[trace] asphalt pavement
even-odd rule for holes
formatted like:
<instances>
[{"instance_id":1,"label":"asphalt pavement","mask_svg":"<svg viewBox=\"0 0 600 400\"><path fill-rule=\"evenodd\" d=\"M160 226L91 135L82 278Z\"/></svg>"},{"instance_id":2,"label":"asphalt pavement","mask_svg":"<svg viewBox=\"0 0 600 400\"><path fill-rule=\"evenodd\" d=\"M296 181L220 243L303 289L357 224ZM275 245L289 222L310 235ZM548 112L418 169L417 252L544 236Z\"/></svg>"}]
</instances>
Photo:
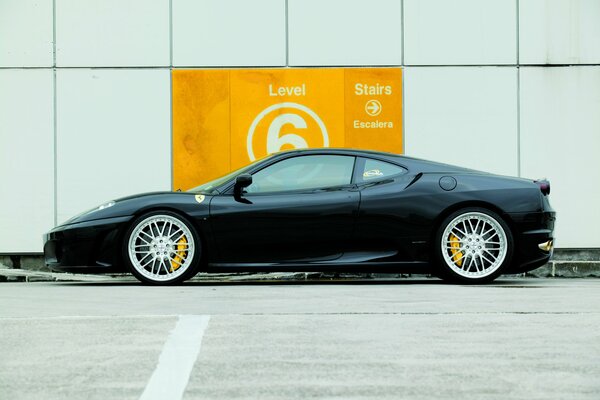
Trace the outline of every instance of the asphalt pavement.
<instances>
[{"instance_id":1,"label":"asphalt pavement","mask_svg":"<svg viewBox=\"0 0 600 400\"><path fill-rule=\"evenodd\" d=\"M600 279L502 279L485 286L448 285L432 279L405 279L395 280L288 282L282 281L194 282L174 287L148 287L129 281L75 282L0 283L0 399L306 399L600 399Z\"/></svg>"}]
</instances>

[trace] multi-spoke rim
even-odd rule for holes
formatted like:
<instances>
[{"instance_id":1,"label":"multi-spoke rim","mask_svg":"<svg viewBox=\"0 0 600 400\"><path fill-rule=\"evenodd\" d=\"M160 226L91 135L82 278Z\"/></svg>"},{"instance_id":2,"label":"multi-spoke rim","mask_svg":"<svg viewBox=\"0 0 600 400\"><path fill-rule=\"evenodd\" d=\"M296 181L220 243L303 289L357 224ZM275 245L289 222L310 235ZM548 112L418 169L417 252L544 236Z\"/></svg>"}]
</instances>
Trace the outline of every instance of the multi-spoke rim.
<instances>
[{"instance_id":1,"label":"multi-spoke rim","mask_svg":"<svg viewBox=\"0 0 600 400\"><path fill-rule=\"evenodd\" d=\"M486 214L479 212L467 212L456 217L448 224L441 238L441 247L444 260L453 271L461 276L469 278L479 278L491 275L500 267L506 258L507 250L507 237L503 228L497 220Z\"/></svg>"},{"instance_id":2,"label":"multi-spoke rim","mask_svg":"<svg viewBox=\"0 0 600 400\"><path fill-rule=\"evenodd\" d=\"M129 258L135 270L150 280L159 281L168 281L179 277L189 269L193 258L195 246L194 239L189 229L180 219L167 215L153 215L140 222L133 231L129 239L128 246Z\"/></svg>"}]
</instances>

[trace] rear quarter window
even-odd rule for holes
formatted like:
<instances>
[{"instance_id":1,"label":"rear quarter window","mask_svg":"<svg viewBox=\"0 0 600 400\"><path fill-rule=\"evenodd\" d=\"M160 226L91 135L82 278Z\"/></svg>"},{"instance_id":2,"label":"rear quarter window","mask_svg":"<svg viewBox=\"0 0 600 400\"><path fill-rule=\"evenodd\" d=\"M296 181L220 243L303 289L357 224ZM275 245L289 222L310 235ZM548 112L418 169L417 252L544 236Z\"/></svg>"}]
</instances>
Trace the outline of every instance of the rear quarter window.
<instances>
[{"instance_id":1,"label":"rear quarter window","mask_svg":"<svg viewBox=\"0 0 600 400\"><path fill-rule=\"evenodd\" d=\"M366 182L385 179L398 176L407 173L406 169L395 164L379 160L365 158L363 162L360 165L357 177L357 182Z\"/></svg>"}]
</instances>

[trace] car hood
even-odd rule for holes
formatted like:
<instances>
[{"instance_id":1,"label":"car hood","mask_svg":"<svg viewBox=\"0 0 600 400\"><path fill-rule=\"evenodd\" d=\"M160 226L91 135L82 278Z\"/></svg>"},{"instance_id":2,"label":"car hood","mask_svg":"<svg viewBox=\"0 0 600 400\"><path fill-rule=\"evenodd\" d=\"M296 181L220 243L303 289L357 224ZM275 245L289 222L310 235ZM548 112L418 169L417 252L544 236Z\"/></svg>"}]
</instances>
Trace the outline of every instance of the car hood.
<instances>
[{"instance_id":1,"label":"car hood","mask_svg":"<svg viewBox=\"0 0 600 400\"><path fill-rule=\"evenodd\" d=\"M163 191L159 192L150 192L127 196L113 200L114 204L109 207L102 209L95 207L71 218L60 225L61 226L94 220L138 215L147 211L158 208L188 213L199 209L208 208L211 196L185 192Z\"/></svg>"}]
</instances>

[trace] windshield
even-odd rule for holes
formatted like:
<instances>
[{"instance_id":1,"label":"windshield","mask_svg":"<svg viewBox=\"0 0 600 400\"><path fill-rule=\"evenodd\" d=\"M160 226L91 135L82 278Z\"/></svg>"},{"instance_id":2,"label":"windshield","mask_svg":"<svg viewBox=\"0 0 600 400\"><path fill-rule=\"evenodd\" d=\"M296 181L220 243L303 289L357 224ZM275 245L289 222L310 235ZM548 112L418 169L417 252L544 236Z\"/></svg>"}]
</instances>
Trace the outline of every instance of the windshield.
<instances>
[{"instance_id":1,"label":"windshield","mask_svg":"<svg viewBox=\"0 0 600 400\"><path fill-rule=\"evenodd\" d=\"M214 193L216 188L222 185L228 181L234 178L238 175L242 174L254 167L256 163L263 161L266 158L263 158L241 168L233 171L223 176L213 180L191 189L187 190L187 192L200 193L205 193L210 194Z\"/></svg>"}]
</instances>

